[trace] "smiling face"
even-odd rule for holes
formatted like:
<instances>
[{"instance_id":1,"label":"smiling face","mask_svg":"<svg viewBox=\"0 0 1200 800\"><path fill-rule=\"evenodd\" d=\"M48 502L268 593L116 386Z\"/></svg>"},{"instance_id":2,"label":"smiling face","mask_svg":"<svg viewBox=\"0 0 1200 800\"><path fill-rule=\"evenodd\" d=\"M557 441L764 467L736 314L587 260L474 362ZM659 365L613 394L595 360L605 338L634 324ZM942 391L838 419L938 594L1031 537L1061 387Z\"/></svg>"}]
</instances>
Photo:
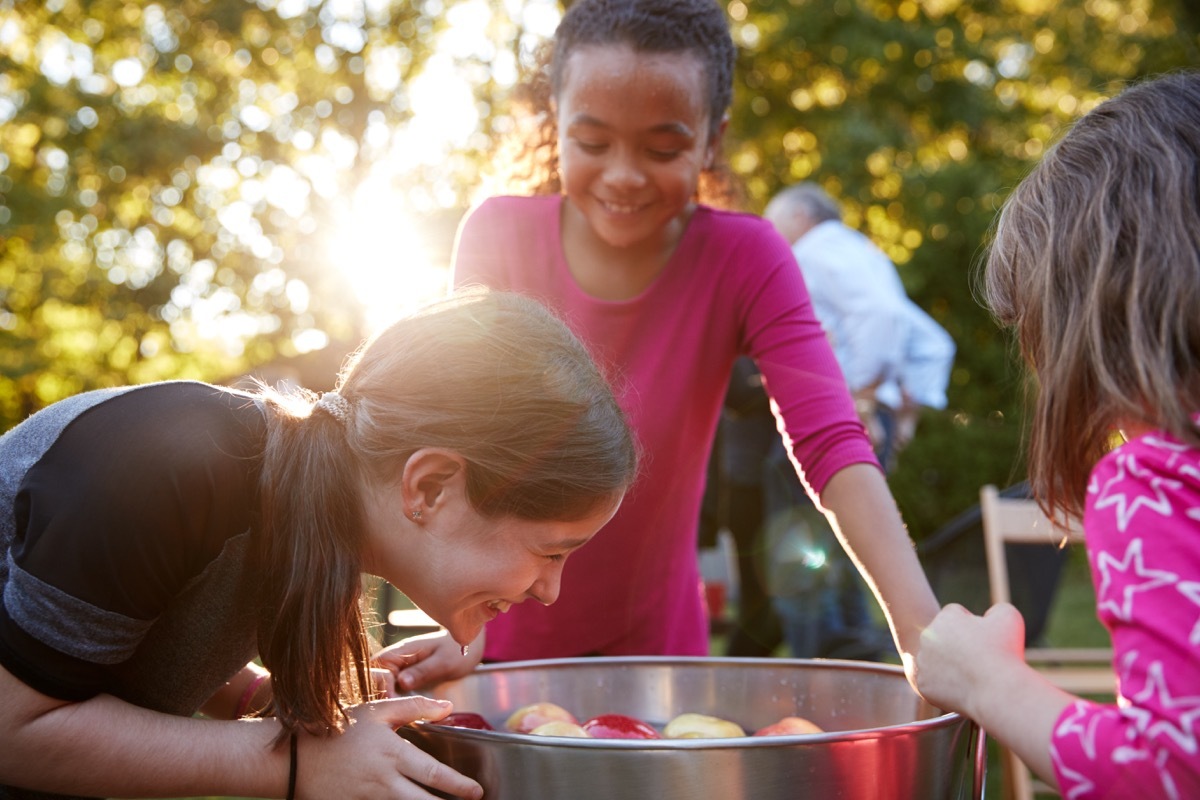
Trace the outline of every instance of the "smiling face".
<instances>
[{"instance_id":1,"label":"smiling face","mask_svg":"<svg viewBox=\"0 0 1200 800\"><path fill-rule=\"evenodd\" d=\"M558 597L563 566L569 554L585 544L615 513L622 498L615 497L584 519L573 521L532 521L510 516L491 520L476 511L467 498L463 471L444 470L434 490L430 481L421 481L421 492L408 494L396 487L376 493L369 505L369 533L364 569L390 582L433 619L448 630L454 641L464 645L474 640L488 621L526 599L550 605ZM413 521L409 510L421 503L420 522Z\"/></svg>"},{"instance_id":2,"label":"smiling face","mask_svg":"<svg viewBox=\"0 0 1200 800\"><path fill-rule=\"evenodd\" d=\"M644 53L625 45L597 45L581 47L569 56L555 104L559 136L559 164L568 205L567 226L573 220L586 222L586 232L610 248L658 251L673 244L685 226L700 175L713 159L720 135L711 135L704 62L692 52Z\"/></svg>"},{"instance_id":3,"label":"smiling face","mask_svg":"<svg viewBox=\"0 0 1200 800\"><path fill-rule=\"evenodd\" d=\"M525 520L513 517L491 520L469 509L443 543L434 543L437 552L427 562L414 586L404 591L418 606L447 629L456 642L466 644L474 640L486 623L516 604L529 600L549 605L558 598L563 567L569 554L583 545L615 514L618 502L614 501L585 519L571 522ZM440 535L430 530L431 537Z\"/></svg>"}]
</instances>

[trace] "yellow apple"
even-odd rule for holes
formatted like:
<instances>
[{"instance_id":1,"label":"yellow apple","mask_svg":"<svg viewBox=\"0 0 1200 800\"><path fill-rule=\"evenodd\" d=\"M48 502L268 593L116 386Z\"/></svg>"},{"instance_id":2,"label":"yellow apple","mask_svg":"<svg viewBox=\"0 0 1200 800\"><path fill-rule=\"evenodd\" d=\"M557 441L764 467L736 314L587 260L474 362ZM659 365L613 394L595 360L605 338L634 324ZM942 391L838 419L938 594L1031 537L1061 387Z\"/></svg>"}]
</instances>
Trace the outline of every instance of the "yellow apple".
<instances>
[{"instance_id":1,"label":"yellow apple","mask_svg":"<svg viewBox=\"0 0 1200 800\"><path fill-rule=\"evenodd\" d=\"M543 724L530 731L533 735L582 738L591 738L590 734L578 724L564 720L554 720Z\"/></svg>"},{"instance_id":2,"label":"yellow apple","mask_svg":"<svg viewBox=\"0 0 1200 800\"><path fill-rule=\"evenodd\" d=\"M537 702L520 707L509 716L505 725L507 730L520 733L530 733L534 729L548 722L557 720L578 724L578 720L569 712L560 706L549 702Z\"/></svg>"},{"instance_id":3,"label":"yellow apple","mask_svg":"<svg viewBox=\"0 0 1200 800\"><path fill-rule=\"evenodd\" d=\"M737 724L731 721L708 715L688 712L680 714L667 723L663 731L664 738L729 738L742 737L746 735L745 731Z\"/></svg>"}]
</instances>

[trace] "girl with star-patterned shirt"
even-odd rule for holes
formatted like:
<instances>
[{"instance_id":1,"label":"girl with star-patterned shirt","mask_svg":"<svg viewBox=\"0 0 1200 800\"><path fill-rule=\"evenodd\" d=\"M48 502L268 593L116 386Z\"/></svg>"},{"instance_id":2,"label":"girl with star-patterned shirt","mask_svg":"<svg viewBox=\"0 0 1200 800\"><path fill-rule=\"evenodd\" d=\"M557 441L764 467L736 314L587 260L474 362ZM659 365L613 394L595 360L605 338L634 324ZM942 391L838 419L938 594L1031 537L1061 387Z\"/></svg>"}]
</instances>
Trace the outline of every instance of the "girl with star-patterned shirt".
<instances>
[{"instance_id":1,"label":"girl with star-patterned shirt","mask_svg":"<svg viewBox=\"0 0 1200 800\"><path fill-rule=\"evenodd\" d=\"M1100 618L1112 636L1117 701L1110 705L1075 697L1049 684L1023 660L1023 621L1012 605L998 605L979 618L956 605L946 606L923 633L916 663L918 688L932 703L971 716L1067 798L1197 798L1200 790L1200 73L1184 72L1135 85L1083 116L1007 200L997 224L984 278L987 299L998 321L1012 329L1038 380L1029 455L1031 484L1048 515L1082 516Z\"/></svg>"}]
</instances>

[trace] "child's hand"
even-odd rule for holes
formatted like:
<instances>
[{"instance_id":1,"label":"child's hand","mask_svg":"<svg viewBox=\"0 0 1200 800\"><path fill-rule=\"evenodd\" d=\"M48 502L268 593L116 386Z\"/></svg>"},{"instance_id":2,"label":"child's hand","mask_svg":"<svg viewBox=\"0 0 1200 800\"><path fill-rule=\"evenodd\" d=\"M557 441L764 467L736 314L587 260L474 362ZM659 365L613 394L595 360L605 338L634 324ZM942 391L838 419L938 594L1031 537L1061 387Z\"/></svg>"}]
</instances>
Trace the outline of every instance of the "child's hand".
<instances>
[{"instance_id":1,"label":"child's hand","mask_svg":"<svg viewBox=\"0 0 1200 800\"><path fill-rule=\"evenodd\" d=\"M460 678L470 673L481 662L484 646L484 633L480 634L469 647L467 655L463 655L461 646L452 639L447 631L443 630L406 639L379 652L374 658L374 665L386 669L392 674L396 691L402 693L416 691L449 680Z\"/></svg>"},{"instance_id":2,"label":"child's hand","mask_svg":"<svg viewBox=\"0 0 1200 800\"><path fill-rule=\"evenodd\" d=\"M916 683L918 691L930 702L945 710L958 712L978 720L976 709L985 694L994 690L999 677L1024 663L1024 621L1016 608L1009 604L1000 604L992 607L980 618L958 604L949 604L943 608L921 635L920 648L916 656Z\"/></svg>"},{"instance_id":3,"label":"child's hand","mask_svg":"<svg viewBox=\"0 0 1200 800\"><path fill-rule=\"evenodd\" d=\"M310 798L376 798L380 797L433 800L425 786L458 797L476 800L484 794L478 783L433 758L393 731L416 720L439 720L452 711L451 703L417 696L376 701L353 707L348 712L354 722L340 735L321 738L301 736L297 761L297 797L303 800Z\"/></svg>"}]
</instances>

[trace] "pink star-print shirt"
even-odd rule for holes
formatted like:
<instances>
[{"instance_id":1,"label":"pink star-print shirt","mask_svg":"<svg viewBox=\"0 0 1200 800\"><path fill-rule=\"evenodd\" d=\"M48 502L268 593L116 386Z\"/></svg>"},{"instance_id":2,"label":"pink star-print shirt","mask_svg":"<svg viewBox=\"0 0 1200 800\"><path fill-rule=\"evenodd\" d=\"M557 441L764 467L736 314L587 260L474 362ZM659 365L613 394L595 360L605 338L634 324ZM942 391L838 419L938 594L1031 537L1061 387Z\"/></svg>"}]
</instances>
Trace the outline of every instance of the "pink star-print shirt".
<instances>
[{"instance_id":1,"label":"pink star-print shirt","mask_svg":"<svg viewBox=\"0 0 1200 800\"><path fill-rule=\"evenodd\" d=\"M1116 704L1076 701L1057 720L1051 743L1051 754L1063 797L1069 800L1104 798L1200 798L1200 451L1161 432L1149 432L1122 445L1101 460L1091 474L1084 525L1099 617L1111 633L1118 683Z\"/></svg>"}]
</instances>

